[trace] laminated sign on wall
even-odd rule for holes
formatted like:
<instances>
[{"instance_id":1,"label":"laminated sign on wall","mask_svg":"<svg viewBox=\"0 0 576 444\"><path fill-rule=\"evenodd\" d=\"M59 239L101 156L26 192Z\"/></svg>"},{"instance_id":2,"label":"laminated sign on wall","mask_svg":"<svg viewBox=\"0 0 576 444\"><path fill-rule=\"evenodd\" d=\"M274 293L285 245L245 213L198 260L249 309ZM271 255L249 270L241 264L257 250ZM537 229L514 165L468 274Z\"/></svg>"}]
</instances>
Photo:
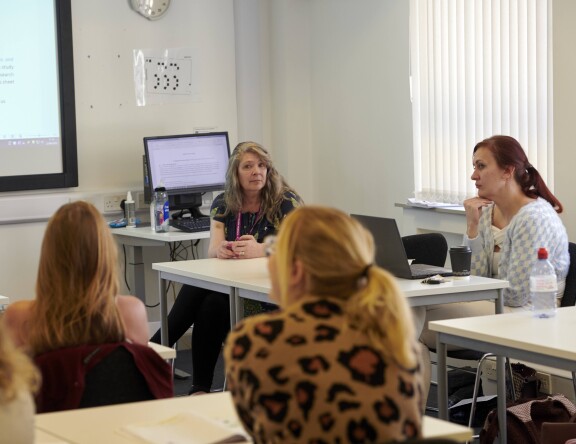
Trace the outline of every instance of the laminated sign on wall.
<instances>
[{"instance_id":1,"label":"laminated sign on wall","mask_svg":"<svg viewBox=\"0 0 576 444\"><path fill-rule=\"evenodd\" d=\"M160 50L148 49L134 49L134 79L137 106L144 106L149 104L195 102L201 102L199 90L197 57L192 56L192 49L177 48Z\"/></svg>"}]
</instances>

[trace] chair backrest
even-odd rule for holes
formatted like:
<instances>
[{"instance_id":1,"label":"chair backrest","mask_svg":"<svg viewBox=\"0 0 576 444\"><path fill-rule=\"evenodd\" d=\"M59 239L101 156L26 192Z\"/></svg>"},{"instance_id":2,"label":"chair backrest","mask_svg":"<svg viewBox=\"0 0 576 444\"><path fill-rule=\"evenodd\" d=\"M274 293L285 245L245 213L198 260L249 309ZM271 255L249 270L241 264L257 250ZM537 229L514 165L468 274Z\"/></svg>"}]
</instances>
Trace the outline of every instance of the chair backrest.
<instances>
[{"instance_id":1,"label":"chair backrest","mask_svg":"<svg viewBox=\"0 0 576 444\"><path fill-rule=\"evenodd\" d=\"M172 374L170 366L153 350L147 346L122 342L121 343L85 345L60 349L44 353L35 357L35 362L42 373L42 386L36 397L37 413L122 403L169 397L173 396Z\"/></svg>"},{"instance_id":2,"label":"chair backrest","mask_svg":"<svg viewBox=\"0 0 576 444\"><path fill-rule=\"evenodd\" d=\"M576 305L576 243L569 242L569 247L568 247L570 259L570 264L566 280L564 294L561 302L561 306L563 307Z\"/></svg>"},{"instance_id":3,"label":"chair backrest","mask_svg":"<svg viewBox=\"0 0 576 444\"><path fill-rule=\"evenodd\" d=\"M150 390L144 377L136 365L133 357L129 351L122 347L118 347L109 354L88 372L85 376L85 388L80 403L79 408L91 407L155 399Z\"/></svg>"},{"instance_id":4,"label":"chair backrest","mask_svg":"<svg viewBox=\"0 0 576 444\"><path fill-rule=\"evenodd\" d=\"M414 259L414 263L419 263L443 267L446 261L448 249L447 241L441 233L425 233L405 236L402 239L408 259Z\"/></svg>"}]
</instances>

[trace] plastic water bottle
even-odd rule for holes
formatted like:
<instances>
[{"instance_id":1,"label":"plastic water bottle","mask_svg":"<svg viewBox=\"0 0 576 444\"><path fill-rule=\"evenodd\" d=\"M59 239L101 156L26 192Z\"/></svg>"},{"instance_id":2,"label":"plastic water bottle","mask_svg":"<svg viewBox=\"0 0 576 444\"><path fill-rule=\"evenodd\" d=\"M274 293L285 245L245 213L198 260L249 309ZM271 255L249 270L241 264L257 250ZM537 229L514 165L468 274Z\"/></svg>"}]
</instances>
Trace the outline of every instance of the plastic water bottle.
<instances>
[{"instance_id":1,"label":"plastic water bottle","mask_svg":"<svg viewBox=\"0 0 576 444\"><path fill-rule=\"evenodd\" d=\"M534 316L540 318L547 318L555 316L556 310L557 280L554 268L548 260L548 253L546 248L539 248L538 253L538 261L534 264L530 278L530 288L532 307Z\"/></svg>"},{"instance_id":2,"label":"plastic water bottle","mask_svg":"<svg viewBox=\"0 0 576 444\"><path fill-rule=\"evenodd\" d=\"M127 224L127 228L135 228L136 226L135 207L135 203L132 197L131 191L128 191L126 199L124 203L125 217Z\"/></svg>"},{"instance_id":3,"label":"plastic water bottle","mask_svg":"<svg viewBox=\"0 0 576 444\"><path fill-rule=\"evenodd\" d=\"M160 186L155 188L154 199L154 212L155 218L154 222L155 232L167 232L169 229L169 202L168 197L165 186Z\"/></svg>"}]
</instances>

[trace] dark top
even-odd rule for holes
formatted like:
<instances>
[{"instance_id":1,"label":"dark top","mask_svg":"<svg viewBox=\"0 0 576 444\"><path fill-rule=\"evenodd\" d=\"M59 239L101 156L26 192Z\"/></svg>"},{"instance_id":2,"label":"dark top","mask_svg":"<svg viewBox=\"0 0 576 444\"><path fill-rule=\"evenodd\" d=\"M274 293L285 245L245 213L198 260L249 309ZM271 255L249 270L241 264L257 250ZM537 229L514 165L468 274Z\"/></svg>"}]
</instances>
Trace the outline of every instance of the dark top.
<instances>
[{"instance_id":1,"label":"dark top","mask_svg":"<svg viewBox=\"0 0 576 444\"><path fill-rule=\"evenodd\" d=\"M258 219L258 213L254 213L246 212L241 214L240 235L253 235L257 242L261 243L266 236L274 234L278 231L281 220L291 211L302 204L301 198L295 193L287 190L284 194L279 213L271 222L264 215ZM224 199L224 192L216 197L213 201L211 209L211 216L214 220L224 223L224 232L226 241L236 241L236 227L237 213L230 213L225 217L226 207Z\"/></svg>"}]
</instances>

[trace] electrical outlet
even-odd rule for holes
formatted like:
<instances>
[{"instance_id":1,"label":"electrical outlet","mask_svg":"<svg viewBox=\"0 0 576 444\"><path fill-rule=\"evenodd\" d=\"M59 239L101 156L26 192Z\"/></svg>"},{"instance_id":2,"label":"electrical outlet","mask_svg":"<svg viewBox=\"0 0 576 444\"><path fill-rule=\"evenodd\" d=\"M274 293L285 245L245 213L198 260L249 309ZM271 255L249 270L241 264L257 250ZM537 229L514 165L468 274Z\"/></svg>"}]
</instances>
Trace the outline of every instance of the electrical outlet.
<instances>
[{"instance_id":1,"label":"electrical outlet","mask_svg":"<svg viewBox=\"0 0 576 444\"><path fill-rule=\"evenodd\" d=\"M103 213L118 213L122 211L120 205L121 201L126 198L126 194L116 194L114 195L108 195L104 196L103 209Z\"/></svg>"},{"instance_id":2,"label":"electrical outlet","mask_svg":"<svg viewBox=\"0 0 576 444\"><path fill-rule=\"evenodd\" d=\"M552 379L550 374L539 372L535 373L540 383L540 388L539 390L541 393L550 394L552 393Z\"/></svg>"},{"instance_id":3,"label":"electrical outlet","mask_svg":"<svg viewBox=\"0 0 576 444\"><path fill-rule=\"evenodd\" d=\"M486 359L484 363L483 372L487 379L495 381L497 380L496 367L496 361L490 359Z\"/></svg>"}]
</instances>

